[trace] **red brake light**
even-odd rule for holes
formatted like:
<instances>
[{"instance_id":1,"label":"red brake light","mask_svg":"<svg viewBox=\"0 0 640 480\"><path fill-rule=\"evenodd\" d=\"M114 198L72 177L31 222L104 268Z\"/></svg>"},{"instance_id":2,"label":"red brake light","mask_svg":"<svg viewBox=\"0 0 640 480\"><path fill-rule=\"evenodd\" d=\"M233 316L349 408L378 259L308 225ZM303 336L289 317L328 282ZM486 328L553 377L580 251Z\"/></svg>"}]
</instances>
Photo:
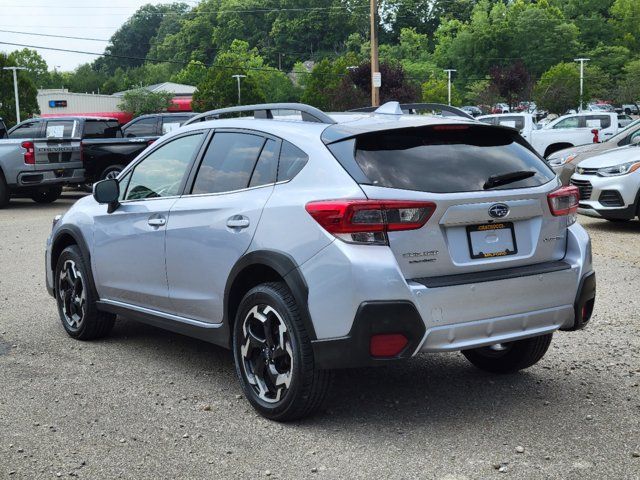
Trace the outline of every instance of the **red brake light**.
<instances>
[{"instance_id":1,"label":"red brake light","mask_svg":"<svg viewBox=\"0 0 640 480\"><path fill-rule=\"evenodd\" d=\"M24 163L32 165L36 163L35 160L35 147L33 142L29 141L25 141L21 143L22 148L26 150L24 154L23 153L24 159Z\"/></svg>"},{"instance_id":2,"label":"red brake light","mask_svg":"<svg viewBox=\"0 0 640 480\"><path fill-rule=\"evenodd\" d=\"M575 214L577 211L579 203L579 191L577 187L573 186L566 186L548 194L548 201L551 212L554 216L562 216Z\"/></svg>"},{"instance_id":3,"label":"red brake light","mask_svg":"<svg viewBox=\"0 0 640 480\"><path fill-rule=\"evenodd\" d=\"M402 352L408 343L408 339L402 334L380 334L376 335L373 335L370 340L370 352L371 356L379 358L390 358L395 357Z\"/></svg>"},{"instance_id":4,"label":"red brake light","mask_svg":"<svg viewBox=\"0 0 640 480\"><path fill-rule=\"evenodd\" d=\"M386 244L386 232L393 231L415 230L423 227L435 210L436 206L433 202L378 200L330 200L311 202L306 205L307 212L326 230L342 239L353 243Z\"/></svg>"}]
</instances>

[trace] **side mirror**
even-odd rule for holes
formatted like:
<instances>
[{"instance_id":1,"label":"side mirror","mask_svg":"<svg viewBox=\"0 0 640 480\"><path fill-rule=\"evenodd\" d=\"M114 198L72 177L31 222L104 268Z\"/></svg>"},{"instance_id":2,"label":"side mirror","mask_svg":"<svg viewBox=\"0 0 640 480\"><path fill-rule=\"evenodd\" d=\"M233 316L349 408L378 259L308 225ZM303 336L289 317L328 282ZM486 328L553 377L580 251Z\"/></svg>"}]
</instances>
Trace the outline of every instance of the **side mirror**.
<instances>
[{"instance_id":1,"label":"side mirror","mask_svg":"<svg viewBox=\"0 0 640 480\"><path fill-rule=\"evenodd\" d=\"M93 189L93 196L96 201L101 204L108 204L109 206L108 213L112 213L119 205L118 199L120 195L119 184L116 179L105 179L94 184Z\"/></svg>"}]
</instances>

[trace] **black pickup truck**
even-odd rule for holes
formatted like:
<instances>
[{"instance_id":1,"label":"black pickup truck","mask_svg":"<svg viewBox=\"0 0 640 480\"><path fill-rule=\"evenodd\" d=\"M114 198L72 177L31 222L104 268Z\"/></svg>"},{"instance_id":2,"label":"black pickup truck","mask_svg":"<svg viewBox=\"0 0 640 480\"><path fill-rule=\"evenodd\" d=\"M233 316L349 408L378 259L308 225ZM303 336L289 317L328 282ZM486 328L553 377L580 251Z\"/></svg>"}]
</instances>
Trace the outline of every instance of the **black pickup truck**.
<instances>
[{"instance_id":1,"label":"black pickup truck","mask_svg":"<svg viewBox=\"0 0 640 480\"><path fill-rule=\"evenodd\" d=\"M166 113L148 114L137 117L126 124L122 128L124 138L143 137L159 137L179 127L192 117L197 113L185 112L181 113Z\"/></svg>"}]
</instances>

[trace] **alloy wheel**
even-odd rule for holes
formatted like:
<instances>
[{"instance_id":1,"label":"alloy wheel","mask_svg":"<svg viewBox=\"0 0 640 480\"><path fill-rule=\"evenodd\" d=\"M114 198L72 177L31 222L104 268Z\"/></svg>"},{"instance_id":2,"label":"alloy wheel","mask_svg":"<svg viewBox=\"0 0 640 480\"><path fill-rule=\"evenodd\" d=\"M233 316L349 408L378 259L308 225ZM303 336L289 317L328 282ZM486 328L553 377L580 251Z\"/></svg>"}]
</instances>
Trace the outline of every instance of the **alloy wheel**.
<instances>
[{"instance_id":1,"label":"alloy wheel","mask_svg":"<svg viewBox=\"0 0 640 480\"><path fill-rule=\"evenodd\" d=\"M75 330L79 329L86 315L86 290L83 277L76 264L73 260L66 260L61 270L58 285L58 292L65 321L70 328Z\"/></svg>"},{"instance_id":2,"label":"alloy wheel","mask_svg":"<svg viewBox=\"0 0 640 480\"><path fill-rule=\"evenodd\" d=\"M289 388L291 383L294 362L292 344L290 334L285 323L279 313L272 306L262 304L254 306L247 314L242 324L242 338L240 350L243 372L247 381L260 400L269 403L275 403L281 400Z\"/></svg>"}]
</instances>

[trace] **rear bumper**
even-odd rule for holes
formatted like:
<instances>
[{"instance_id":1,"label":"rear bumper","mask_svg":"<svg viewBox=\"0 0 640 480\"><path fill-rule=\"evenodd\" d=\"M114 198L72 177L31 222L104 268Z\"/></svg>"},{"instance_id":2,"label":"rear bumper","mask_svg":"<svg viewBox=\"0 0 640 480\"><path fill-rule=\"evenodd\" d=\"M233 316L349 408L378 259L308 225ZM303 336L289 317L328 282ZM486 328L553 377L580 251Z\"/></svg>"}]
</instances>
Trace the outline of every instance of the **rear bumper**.
<instances>
[{"instance_id":1,"label":"rear bumper","mask_svg":"<svg viewBox=\"0 0 640 480\"><path fill-rule=\"evenodd\" d=\"M23 171L18 174L16 188L22 188L48 185L71 184L75 184L84 182L85 176L85 171L81 168L66 168L46 170Z\"/></svg>"},{"instance_id":2,"label":"rear bumper","mask_svg":"<svg viewBox=\"0 0 640 480\"><path fill-rule=\"evenodd\" d=\"M301 269L309 286L309 309L318 340L312 342L318 368L342 368L385 364L408 358L420 352L445 352L469 349L541 335L558 330L575 330L583 327L590 317L595 297L595 276L592 270L590 240L582 227L575 225L568 229L567 250L565 260L484 273L480 275L472 274L407 281L403 278L391 253L382 248L377 251L360 249L366 254L360 259L351 256L348 269L340 257L349 249L340 244L327 247L323 256L304 265ZM395 357L388 359L372 358L369 348L372 334L404 334L408 341L407 347ZM350 302L357 301L349 317Z\"/></svg>"}]
</instances>

